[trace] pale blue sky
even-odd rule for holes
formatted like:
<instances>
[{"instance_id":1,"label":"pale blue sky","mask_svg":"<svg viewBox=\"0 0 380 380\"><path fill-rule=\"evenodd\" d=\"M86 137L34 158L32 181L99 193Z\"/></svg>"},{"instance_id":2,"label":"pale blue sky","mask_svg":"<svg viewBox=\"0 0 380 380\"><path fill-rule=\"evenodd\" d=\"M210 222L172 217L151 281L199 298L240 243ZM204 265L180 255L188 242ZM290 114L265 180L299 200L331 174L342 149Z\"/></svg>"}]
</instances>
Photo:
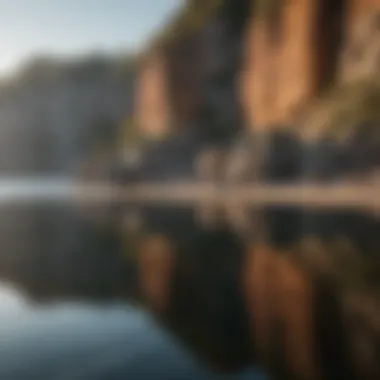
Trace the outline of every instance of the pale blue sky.
<instances>
[{"instance_id":1,"label":"pale blue sky","mask_svg":"<svg viewBox=\"0 0 380 380\"><path fill-rule=\"evenodd\" d=\"M0 0L0 73L4 74L10 72L22 61L26 58L37 53L50 53L63 55L82 54L87 52L96 51L116 52L121 50L136 49L144 43L154 30L161 26L165 21L166 17L180 4L182 0Z\"/></svg>"}]
</instances>

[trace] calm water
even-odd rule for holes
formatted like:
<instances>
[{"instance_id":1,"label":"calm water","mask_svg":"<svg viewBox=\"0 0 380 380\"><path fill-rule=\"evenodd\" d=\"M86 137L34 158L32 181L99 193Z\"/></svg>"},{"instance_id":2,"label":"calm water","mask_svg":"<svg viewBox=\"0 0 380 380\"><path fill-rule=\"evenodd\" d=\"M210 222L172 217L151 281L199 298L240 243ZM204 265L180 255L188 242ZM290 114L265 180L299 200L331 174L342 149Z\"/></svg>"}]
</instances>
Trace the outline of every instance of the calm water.
<instances>
[{"instance_id":1,"label":"calm water","mask_svg":"<svg viewBox=\"0 0 380 380\"><path fill-rule=\"evenodd\" d=\"M127 222L136 210L118 207L79 208L62 201L72 189L72 184L62 181L51 180L46 186L37 181L31 185L26 181L2 181L0 188L0 276L0 379L7 379L122 379L164 378L169 379L207 379L225 377L214 375L192 355L184 347L175 337L157 324L150 315L131 303L135 298L135 275L125 239L136 234ZM161 232L175 235L178 231L185 235L188 227L194 228L192 212L162 208L141 210L145 225L160 226ZM263 375L252 369L248 369L238 378L261 379Z\"/></svg>"},{"instance_id":2,"label":"calm water","mask_svg":"<svg viewBox=\"0 0 380 380\"><path fill-rule=\"evenodd\" d=\"M244 210L245 224L239 223L239 215L207 215L198 208L185 208L161 206L132 208L124 205L81 208L61 201L72 185L52 184L50 189L34 187L35 199L50 199L50 202L8 202L11 197L27 199L26 186L16 191L0 190L0 273L3 284L0 289L0 379L72 379L135 378L198 379L225 378L211 374L192 353L218 345L232 355L241 348L246 330L239 324L243 314L238 287L240 273L238 269L246 249L255 239L262 240L280 253L291 250L303 239L314 239L328 246L335 242L346 242L373 268L366 275L371 285L378 285L379 263L379 219L374 215L356 212L322 212L284 208L260 210ZM183 263L181 277L189 279L184 288L181 282L176 285L185 292L178 297L178 319L171 320L168 331L153 320L150 314L135 306L138 299L135 260L135 243L153 235L164 237L179 248L179 263ZM218 234L199 244L200 235L219 223L236 238L236 244L228 248ZM248 370L233 379L261 379L264 375L253 369ZM182 318L180 310L188 310ZM203 294L194 299L193 294Z\"/></svg>"},{"instance_id":3,"label":"calm water","mask_svg":"<svg viewBox=\"0 0 380 380\"><path fill-rule=\"evenodd\" d=\"M45 309L32 309L23 305L10 305L9 295L3 295L2 303L13 309L0 312L0 378L5 379L112 379L152 379L156 378L175 379L214 379L213 375L195 361L175 340L156 325L147 314L122 304L112 304L102 307L93 305L77 304L58 305ZM250 371L240 378L258 379L263 378Z\"/></svg>"}]
</instances>

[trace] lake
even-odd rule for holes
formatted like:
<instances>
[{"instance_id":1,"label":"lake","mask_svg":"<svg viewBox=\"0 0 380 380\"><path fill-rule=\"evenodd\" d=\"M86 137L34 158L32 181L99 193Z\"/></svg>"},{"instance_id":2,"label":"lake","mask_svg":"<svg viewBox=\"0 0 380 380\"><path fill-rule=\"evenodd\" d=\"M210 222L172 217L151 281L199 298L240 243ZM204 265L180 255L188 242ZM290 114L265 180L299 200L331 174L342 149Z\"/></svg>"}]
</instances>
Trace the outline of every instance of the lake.
<instances>
[{"instance_id":1,"label":"lake","mask_svg":"<svg viewBox=\"0 0 380 380\"><path fill-rule=\"evenodd\" d=\"M313 310L309 317L316 335L315 347L327 379L347 372L351 360L344 352L347 347L345 336L358 332L366 343L370 362L376 360L377 322L377 305L380 273L379 256L380 242L378 238L380 223L377 213L357 210L285 207L237 208L222 209L209 203L185 207L173 204L78 203L71 200L76 184L52 179L46 183L0 182L0 273L2 284L0 302L0 379L98 379L139 378L260 379L266 376L252 366L252 330L259 335L263 327L250 321L271 298L279 313L283 313L285 326L301 340L308 335L292 321L307 309L309 300L301 288L293 288L292 293L265 290L258 305L255 290L260 284L269 280L279 290L288 288L292 282L281 283L281 278L296 279L297 286L314 287ZM303 349L277 333L277 364L286 367L285 357L296 359L308 346ZM272 263L278 274L266 275L264 271L249 272L251 262L261 258ZM232 375L218 375L210 368L232 372Z\"/></svg>"},{"instance_id":2,"label":"lake","mask_svg":"<svg viewBox=\"0 0 380 380\"><path fill-rule=\"evenodd\" d=\"M146 207L136 210L126 206L113 208L109 205L80 208L66 201L72 193L74 184L69 181L51 179L47 181L9 180L0 181L0 272L2 283L0 290L0 379L31 379L145 379L157 378L174 379L207 379L230 378L223 375L215 375L182 344L171 331L167 330L136 302L136 274L126 240L138 233L129 226L125 231L125 221L137 213L152 232L186 237L196 226L192 211L165 207L158 208ZM235 379L261 379L265 376L254 368L249 368L238 375L231 375Z\"/></svg>"}]
</instances>

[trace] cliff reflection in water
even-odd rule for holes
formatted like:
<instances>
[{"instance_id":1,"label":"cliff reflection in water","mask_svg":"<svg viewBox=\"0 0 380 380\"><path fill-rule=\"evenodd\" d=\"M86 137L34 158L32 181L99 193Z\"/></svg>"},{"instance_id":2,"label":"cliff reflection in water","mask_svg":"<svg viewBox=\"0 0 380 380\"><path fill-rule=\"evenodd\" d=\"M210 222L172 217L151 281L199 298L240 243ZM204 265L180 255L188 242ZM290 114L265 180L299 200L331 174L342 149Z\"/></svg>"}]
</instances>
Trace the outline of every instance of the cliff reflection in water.
<instances>
[{"instance_id":1,"label":"cliff reflection in water","mask_svg":"<svg viewBox=\"0 0 380 380\"><path fill-rule=\"evenodd\" d=\"M37 302L63 301L69 299L96 302L120 300L145 305L154 317L201 360L219 371L236 371L258 362L264 364L278 375L296 371L306 377L321 370L327 380L358 372L370 380L378 369L379 315L380 264L378 255L380 223L377 217L368 213L322 211L288 208L275 208L244 210L252 224L255 219L258 225L235 231L233 221L221 212L206 223L198 209L147 205L134 206L100 207L98 213L90 213L67 205L19 206L2 206L0 213L1 278L15 285Z\"/></svg>"},{"instance_id":2,"label":"cliff reflection in water","mask_svg":"<svg viewBox=\"0 0 380 380\"><path fill-rule=\"evenodd\" d=\"M237 215L231 218L223 217L223 210L215 210L214 218L201 221L199 210L168 210L157 208L144 210L145 227L138 252L140 268L139 278L144 300L160 321L181 338L183 342L207 362L219 370L232 370L253 362L264 364L278 378L285 378L291 374L297 374L302 378L312 378L319 373L326 379L345 378L376 379L379 370L378 349L380 340L379 317L380 264L378 255L380 222L376 216L366 213L351 211L325 211L279 207L251 210L241 210L247 220L256 221L256 226L238 230L233 228Z\"/></svg>"}]
</instances>

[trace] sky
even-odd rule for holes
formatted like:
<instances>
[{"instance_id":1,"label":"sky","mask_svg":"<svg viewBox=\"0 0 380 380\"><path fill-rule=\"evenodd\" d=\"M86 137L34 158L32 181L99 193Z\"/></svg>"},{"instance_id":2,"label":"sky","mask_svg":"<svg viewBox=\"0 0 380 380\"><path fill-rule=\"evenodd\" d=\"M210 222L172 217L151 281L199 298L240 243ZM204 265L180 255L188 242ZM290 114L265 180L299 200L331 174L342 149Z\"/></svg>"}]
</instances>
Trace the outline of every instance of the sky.
<instances>
[{"instance_id":1,"label":"sky","mask_svg":"<svg viewBox=\"0 0 380 380\"><path fill-rule=\"evenodd\" d=\"M40 54L71 55L84 54L94 52L119 52L137 49L142 46L159 27L164 24L167 17L181 4L181 0L0 0L0 74L5 75L15 70L20 63L32 56Z\"/></svg>"}]
</instances>

